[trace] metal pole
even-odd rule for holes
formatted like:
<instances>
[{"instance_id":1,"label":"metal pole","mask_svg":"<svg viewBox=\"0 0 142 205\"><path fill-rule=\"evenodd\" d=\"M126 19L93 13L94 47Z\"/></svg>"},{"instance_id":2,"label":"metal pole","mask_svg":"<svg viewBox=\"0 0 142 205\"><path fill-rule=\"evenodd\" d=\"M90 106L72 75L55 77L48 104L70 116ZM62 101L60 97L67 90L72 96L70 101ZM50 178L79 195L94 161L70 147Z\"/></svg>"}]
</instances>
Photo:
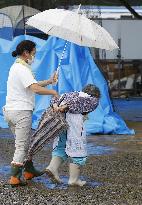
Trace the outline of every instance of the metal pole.
<instances>
[{"instance_id":1,"label":"metal pole","mask_svg":"<svg viewBox=\"0 0 142 205\"><path fill-rule=\"evenodd\" d=\"M24 34L26 34L25 22L25 18L24 5L22 6L23 18L23 22Z\"/></svg>"},{"instance_id":2,"label":"metal pole","mask_svg":"<svg viewBox=\"0 0 142 205\"><path fill-rule=\"evenodd\" d=\"M118 48L119 46L118 52L118 56L117 54L118 60L118 95L120 98L120 80L121 74L120 76L121 72L121 38L119 38L118 41Z\"/></svg>"},{"instance_id":3,"label":"metal pole","mask_svg":"<svg viewBox=\"0 0 142 205\"><path fill-rule=\"evenodd\" d=\"M28 6L31 7L31 0L28 0Z\"/></svg>"}]
</instances>

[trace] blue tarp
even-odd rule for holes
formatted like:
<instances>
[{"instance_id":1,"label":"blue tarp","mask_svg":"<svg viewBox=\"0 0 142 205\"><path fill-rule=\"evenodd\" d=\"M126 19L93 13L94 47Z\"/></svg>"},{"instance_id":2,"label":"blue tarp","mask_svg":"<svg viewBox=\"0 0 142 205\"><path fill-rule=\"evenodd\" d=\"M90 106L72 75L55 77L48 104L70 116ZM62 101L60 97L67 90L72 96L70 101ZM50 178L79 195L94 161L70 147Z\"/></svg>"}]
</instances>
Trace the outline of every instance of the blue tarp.
<instances>
[{"instance_id":1,"label":"blue tarp","mask_svg":"<svg viewBox=\"0 0 142 205\"><path fill-rule=\"evenodd\" d=\"M63 58L61 68L59 74L59 81L58 85L53 88L57 89L60 94L71 91L78 91L82 89L87 83L92 83L99 87L101 93L101 97L99 105L97 109L93 112L89 114L89 119L86 123L86 128L88 133L121 134L134 134L134 130L130 130L125 123L121 117L116 114L113 110L108 91L108 87L106 82L104 78L99 69L94 62L90 52L89 48L79 46L69 42L66 51ZM10 67L15 60L11 57L11 52L15 49L16 45L22 40L27 39L34 41L37 45L37 52L35 61L33 65L33 71L35 74L37 80L41 80L48 79L53 72L57 69L59 60L61 56L64 46L66 42L60 38L50 37L47 41L31 36L23 35L15 38L12 42L0 39L0 127L5 127L7 126L3 119L2 111L2 107L5 103L6 91L6 83ZM35 128L37 125L42 112L49 106L50 98L49 96L36 95L36 105L35 110L33 116L33 127Z\"/></svg>"},{"instance_id":2,"label":"blue tarp","mask_svg":"<svg viewBox=\"0 0 142 205\"><path fill-rule=\"evenodd\" d=\"M12 40L13 38L13 28L11 27L3 27L1 28L0 29L0 38L7 39L8 40Z\"/></svg>"},{"instance_id":3,"label":"blue tarp","mask_svg":"<svg viewBox=\"0 0 142 205\"><path fill-rule=\"evenodd\" d=\"M18 24L16 28L10 27L4 27L0 28L0 38L12 41L14 37L21 35L24 35L25 32L24 25L22 25ZM39 34L37 35L42 34L43 34L43 32L33 28L32 29L28 28L26 28L26 33L31 34L29 33L35 34ZM20 27L20 28L18 27L19 25ZM22 22L23 24L23 21Z\"/></svg>"},{"instance_id":4,"label":"blue tarp","mask_svg":"<svg viewBox=\"0 0 142 205\"><path fill-rule=\"evenodd\" d=\"M133 98L121 99L114 99L113 102L113 106L116 112L122 116L123 118L123 119L135 122L142 122L142 97L131 97Z\"/></svg>"}]
</instances>

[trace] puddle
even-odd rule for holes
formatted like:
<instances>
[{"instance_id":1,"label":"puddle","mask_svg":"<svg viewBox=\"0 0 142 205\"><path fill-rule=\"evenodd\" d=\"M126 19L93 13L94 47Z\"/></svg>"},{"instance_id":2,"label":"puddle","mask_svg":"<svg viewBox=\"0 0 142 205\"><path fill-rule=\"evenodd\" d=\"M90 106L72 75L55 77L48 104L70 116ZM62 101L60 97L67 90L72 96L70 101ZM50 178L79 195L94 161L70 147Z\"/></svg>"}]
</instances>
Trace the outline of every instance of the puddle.
<instances>
[{"instance_id":1,"label":"puddle","mask_svg":"<svg viewBox=\"0 0 142 205\"><path fill-rule=\"evenodd\" d=\"M9 175L11 167L9 166L11 165L4 165L6 166L1 166L0 169L0 174L7 175Z\"/></svg>"},{"instance_id":2,"label":"puddle","mask_svg":"<svg viewBox=\"0 0 142 205\"><path fill-rule=\"evenodd\" d=\"M67 189L68 187L67 183L68 179L66 176L60 176L61 179L63 183L59 184L56 184L52 183L50 179L44 176L40 177L38 177L33 179L34 182L41 183L48 189Z\"/></svg>"},{"instance_id":3,"label":"puddle","mask_svg":"<svg viewBox=\"0 0 142 205\"><path fill-rule=\"evenodd\" d=\"M43 184L44 184L44 186L48 189L61 189L59 190L67 189L69 188L68 183L68 177L66 176L61 175L60 177L63 183L59 184L55 184L50 181L51 180L45 177L44 176L33 179L33 181L38 183L39 182ZM87 186L94 188L100 186L102 186L102 183L95 181L93 181L86 177L81 176L80 179L83 180L87 181Z\"/></svg>"},{"instance_id":4,"label":"puddle","mask_svg":"<svg viewBox=\"0 0 142 205\"><path fill-rule=\"evenodd\" d=\"M10 139L15 137L11 134L0 134L0 138L3 138Z\"/></svg>"},{"instance_id":5,"label":"puddle","mask_svg":"<svg viewBox=\"0 0 142 205\"><path fill-rule=\"evenodd\" d=\"M111 154L112 154L112 152L116 151L116 149L112 147L108 146L103 146L99 145L97 146L93 144L95 143L88 143L87 145L87 149L88 155L103 155L108 154L106 155Z\"/></svg>"},{"instance_id":6,"label":"puddle","mask_svg":"<svg viewBox=\"0 0 142 205\"><path fill-rule=\"evenodd\" d=\"M48 189L61 189L59 190L67 189L69 188L68 183L68 177L66 176L60 175L62 176L60 176L63 183L59 184L56 184L52 183L50 179L43 175L43 176L35 178L31 181L33 181L37 183L41 183ZM87 177L85 177L81 176L80 179L83 180L87 181L87 186L94 188L102 185L102 183L94 181L93 181ZM0 167L0 174L9 176L10 172L10 167L11 166L8 165Z\"/></svg>"}]
</instances>

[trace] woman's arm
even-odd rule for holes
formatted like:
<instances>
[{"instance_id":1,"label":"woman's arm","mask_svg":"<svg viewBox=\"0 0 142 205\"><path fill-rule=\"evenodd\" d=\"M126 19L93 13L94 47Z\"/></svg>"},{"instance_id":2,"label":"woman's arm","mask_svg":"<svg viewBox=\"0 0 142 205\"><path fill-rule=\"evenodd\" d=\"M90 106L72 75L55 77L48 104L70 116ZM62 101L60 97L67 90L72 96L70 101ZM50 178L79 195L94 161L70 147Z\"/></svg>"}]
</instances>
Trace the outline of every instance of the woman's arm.
<instances>
[{"instance_id":1,"label":"woman's arm","mask_svg":"<svg viewBox=\"0 0 142 205\"><path fill-rule=\"evenodd\" d=\"M38 81L38 84L43 87L44 87L50 84L56 84L58 81L58 74L56 70L53 75L51 75L53 76L49 78L51 79L40 81Z\"/></svg>"},{"instance_id":2,"label":"woman's arm","mask_svg":"<svg viewBox=\"0 0 142 205\"><path fill-rule=\"evenodd\" d=\"M57 98L60 96L58 94L55 90L51 89L47 89L41 86L37 83L33 83L33 84L28 87L33 91L31 92L33 92L40 95L52 95Z\"/></svg>"},{"instance_id":3,"label":"woman's arm","mask_svg":"<svg viewBox=\"0 0 142 205\"><path fill-rule=\"evenodd\" d=\"M48 86L46 85L52 84L52 80L50 79L48 80L38 81L38 84L43 87Z\"/></svg>"}]
</instances>

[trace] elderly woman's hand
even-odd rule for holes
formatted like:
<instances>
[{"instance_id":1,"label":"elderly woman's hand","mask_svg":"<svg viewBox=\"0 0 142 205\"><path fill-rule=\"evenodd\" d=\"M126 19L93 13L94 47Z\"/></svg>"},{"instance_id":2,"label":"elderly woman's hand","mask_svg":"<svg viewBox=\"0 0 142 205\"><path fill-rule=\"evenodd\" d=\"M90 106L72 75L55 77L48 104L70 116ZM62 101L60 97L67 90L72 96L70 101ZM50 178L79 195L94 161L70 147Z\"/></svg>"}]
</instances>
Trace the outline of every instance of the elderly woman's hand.
<instances>
[{"instance_id":1,"label":"elderly woman's hand","mask_svg":"<svg viewBox=\"0 0 142 205\"><path fill-rule=\"evenodd\" d=\"M63 105L58 107L58 111L63 112L67 112L68 108L68 106L67 105Z\"/></svg>"},{"instance_id":2,"label":"elderly woman's hand","mask_svg":"<svg viewBox=\"0 0 142 205\"><path fill-rule=\"evenodd\" d=\"M67 108L68 108L67 105L58 106L57 104L53 104L53 110L56 112L66 112Z\"/></svg>"},{"instance_id":3,"label":"elderly woman's hand","mask_svg":"<svg viewBox=\"0 0 142 205\"><path fill-rule=\"evenodd\" d=\"M52 105L54 112L58 112L59 110L59 108L57 104L55 103Z\"/></svg>"}]
</instances>

